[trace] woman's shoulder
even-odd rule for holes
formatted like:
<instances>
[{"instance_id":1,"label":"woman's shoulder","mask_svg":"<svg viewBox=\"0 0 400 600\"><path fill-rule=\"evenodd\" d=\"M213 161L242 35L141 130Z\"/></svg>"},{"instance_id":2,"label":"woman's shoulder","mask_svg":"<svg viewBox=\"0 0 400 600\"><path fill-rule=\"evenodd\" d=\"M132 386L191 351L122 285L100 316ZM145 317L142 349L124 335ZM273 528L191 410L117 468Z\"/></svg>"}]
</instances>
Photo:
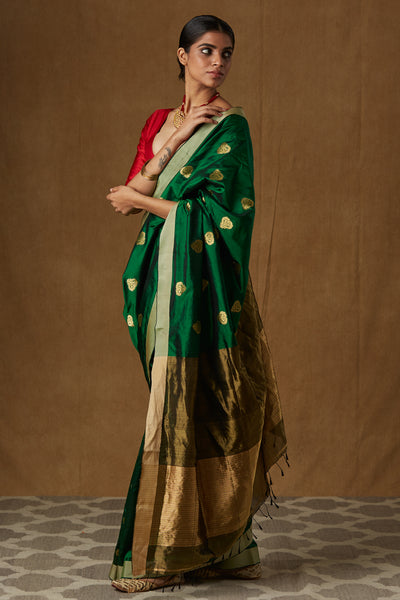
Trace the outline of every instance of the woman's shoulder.
<instances>
[{"instance_id":1,"label":"woman's shoulder","mask_svg":"<svg viewBox=\"0 0 400 600\"><path fill-rule=\"evenodd\" d=\"M212 106L216 106L222 108L224 112L232 108L232 106L227 99L226 99L221 96L218 96L211 104Z\"/></svg>"},{"instance_id":2,"label":"woman's shoulder","mask_svg":"<svg viewBox=\"0 0 400 600\"><path fill-rule=\"evenodd\" d=\"M220 96L211 104L221 107L223 112L223 120L226 121L225 125L229 127L230 126L247 128L248 126L247 119L242 107L238 106L233 106L229 101L224 98ZM227 117L233 117L231 116L237 117L232 119L228 119Z\"/></svg>"},{"instance_id":3,"label":"woman's shoulder","mask_svg":"<svg viewBox=\"0 0 400 600\"><path fill-rule=\"evenodd\" d=\"M232 107L231 103L226 99L221 97L220 98L216 100L218 101L219 100L224 111L230 110Z\"/></svg>"}]
</instances>

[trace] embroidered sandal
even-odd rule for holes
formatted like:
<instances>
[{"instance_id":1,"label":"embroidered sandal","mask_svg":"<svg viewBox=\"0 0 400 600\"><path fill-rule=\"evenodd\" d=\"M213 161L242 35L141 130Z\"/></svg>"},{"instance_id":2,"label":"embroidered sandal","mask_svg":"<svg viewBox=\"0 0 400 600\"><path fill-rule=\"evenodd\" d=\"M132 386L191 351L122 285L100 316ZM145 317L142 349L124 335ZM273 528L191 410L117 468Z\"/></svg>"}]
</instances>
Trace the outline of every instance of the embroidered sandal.
<instances>
[{"instance_id":1,"label":"embroidered sandal","mask_svg":"<svg viewBox=\"0 0 400 600\"><path fill-rule=\"evenodd\" d=\"M175 585L180 585L182 581L182 576L178 574L179 575L174 575L165 577L147 578L138 579L124 578L112 581L112 586L120 591L129 593L144 592L171 586L173 590Z\"/></svg>"}]
</instances>

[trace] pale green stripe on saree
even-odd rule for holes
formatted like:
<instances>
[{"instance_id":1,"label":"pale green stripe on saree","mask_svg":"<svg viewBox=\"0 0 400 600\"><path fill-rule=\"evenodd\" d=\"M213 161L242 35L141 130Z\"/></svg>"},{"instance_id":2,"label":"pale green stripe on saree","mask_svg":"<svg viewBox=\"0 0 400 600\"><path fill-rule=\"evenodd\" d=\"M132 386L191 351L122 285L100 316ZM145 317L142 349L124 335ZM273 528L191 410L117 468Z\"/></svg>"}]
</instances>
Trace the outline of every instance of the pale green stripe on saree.
<instances>
[{"instance_id":1,"label":"pale green stripe on saree","mask_svg":"<svg viewBox=\"0 0 400 600\"><path fill-rule=\"evenodd\" d=\"M158 281L156 315L156 322L155 327L156 331L155 356L168 356L169 324L169 309L171 293L173 257L173 251L175 240L175 220L177 207L177 203L172 206L162 230L160 237L158 265Z\"/></svg>"},{"instance_id":2,"label":"pale green stripe on saree","mask_svg":"<svg viewBox=\"0 0 400 600\"><path fill-rule=\"evenodd\" d=\"M109 576L110 580L116 580L122 578L132 578L132 561L131 560L127 561L124 561L123 565L117 565L113 564L110 571Z\"/></svg>"},{"instance_id":3,"label":"pale green stripe on saree","mask_svg":"<svg viewBox=\"0 0 400 600\"><path fill-rule=\"evenodd\" d=\"M184 167L187 162L197 149L204 141L217 125L227 117L235 114L245 118L244 110L240 107L234 107L214 119L218 122L214 124L206 124L199 128L177 151L163 171L160 176L153 197L160 197L166 188L179 171ZM169 324L166 330L166 325L161 314L162 307L158 299L161 283L160 279L157 293L149 316L146 338L146 362L148 374L150 371L150 362L155 346L155 336L156 320L163 329L166 335L169 330ZM172 229L172 219L175 223L175 217L176 207L173 207L174 212L167 217L160 239L160 243L169 238L167 254L164 257L164 264L160 267L161 263L159 263L159 277L162 275L161 279L170 278L164 282L169 283L168 294L170 293L170 288L172 280L172 261L168 257L168 251L172 252L173 248L173 240L175 225ZM144 213L141 224L142 228L150 213ZM163 355L163 350L159 351L162 346L157 343L158 349L155 351L158 356ZM170 273L168 277L166 269L169 264ZM169 224L166 231L166 226L167 220ZM164 320L169 316L165 313ZM167 350L165 355L169 355ZM163 343L169 343L164 340ZM165 305L162 309L166 309Z\"/></svg>"},{"instance_id":4,"label":"pale green stripe on saree","mask_svg":"<svg viewBox=\"0 0 400 600\"><path fill-rule=\"evenodd\" d=\"M153 198L162 198L162 194L166 188L179 171L185 166L187 162L196 150L219 123L227 117L235 114L246 118L242 107L234 107L223 113L220 117L215 117L217 123L211 124L204 124L185 142L180 147L159 176L156 188L153 194ZM141 222L141 230L150 213L144 212Z\"/></svg>"},{"instance_id":5,"label":"pale green stripe on saree","mask_svg":"<svg viewBox=\"0 0 400 600\"><path fill-rule=\"evenodd\" d=\"M214 119L218 123L210 124L204 124L179 148L162 172L158 180L157 186L153 195L155 198L162 197L161 195L172 180L181 169L185 166L187 162L193 154L217 125L227 117L234 114L239 115L245 118L244 112L241 107L234 107Z\"/></svg>"}]
</instances>

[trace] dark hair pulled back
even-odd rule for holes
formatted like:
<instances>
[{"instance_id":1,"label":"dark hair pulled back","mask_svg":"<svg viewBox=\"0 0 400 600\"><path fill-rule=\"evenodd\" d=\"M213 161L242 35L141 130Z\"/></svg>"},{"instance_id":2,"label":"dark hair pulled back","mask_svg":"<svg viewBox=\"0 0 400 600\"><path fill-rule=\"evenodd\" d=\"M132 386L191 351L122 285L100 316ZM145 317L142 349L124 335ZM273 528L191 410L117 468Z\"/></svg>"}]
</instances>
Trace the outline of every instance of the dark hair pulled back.
<instances>
[{"instance_id":1,"label":"dark hair pulled back","mask_svg":"<svg viewBox=\"0 0 400 600\"><path fill-rule=\"evenodd\" d=\"M235 44L235 38L233 30L228 23L217 17L212 15L201 15L193 18L185 24L180 35L178 47L184 48L185 52L188 52L192 44L196 42L204 33L211 31L216 31L227 34L230 38L232 42L232 48ZM178 63L180 68L179 79L184 79L185 75L185 68L178 59Z\"/></svg>"}]
</instances>

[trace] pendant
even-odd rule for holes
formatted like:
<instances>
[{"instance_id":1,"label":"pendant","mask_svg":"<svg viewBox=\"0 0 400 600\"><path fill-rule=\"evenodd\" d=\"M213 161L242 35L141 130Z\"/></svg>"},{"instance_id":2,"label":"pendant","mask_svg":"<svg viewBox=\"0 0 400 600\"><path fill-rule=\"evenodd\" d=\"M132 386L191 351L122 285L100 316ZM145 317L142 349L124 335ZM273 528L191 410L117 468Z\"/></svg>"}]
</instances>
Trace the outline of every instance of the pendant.
<instances>
[{"instance_id":1,"label":"pendant","mask_svg":"<svg viewBox=\"0 0 400 600\"><path fill-rule=\"evenodd\" d=\"M178 129L182 124L184 122L185 116L182 110L181 109L177 109L174 116L173 122L174 126Z\"/></svg>"}]
</instances>

